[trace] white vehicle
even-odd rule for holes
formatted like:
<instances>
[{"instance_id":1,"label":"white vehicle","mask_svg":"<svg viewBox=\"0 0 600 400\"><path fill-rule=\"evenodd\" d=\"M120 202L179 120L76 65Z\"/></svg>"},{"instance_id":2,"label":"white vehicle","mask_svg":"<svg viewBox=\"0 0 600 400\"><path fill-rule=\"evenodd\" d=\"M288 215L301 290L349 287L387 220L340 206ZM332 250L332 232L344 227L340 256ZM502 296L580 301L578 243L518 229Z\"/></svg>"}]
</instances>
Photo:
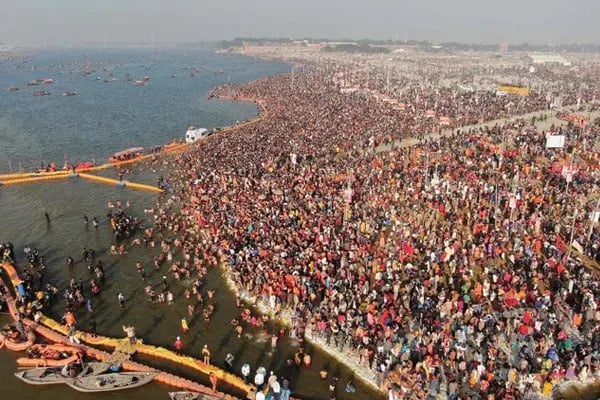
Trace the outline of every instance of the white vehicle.
<instances>
[{"instance_id":1,"label":"white vehicle","mask_svg":"<svg viewBox=\"0 0 600 400\"><path fill-rule=\"evenodd\" d=\"M192 126L190 126L186 132L185 139L186 143L190 143L188 144L194 143L200 139L207 137L209 133L208 129L202 128L196 128Z\"/></svg>"}]
</instances>

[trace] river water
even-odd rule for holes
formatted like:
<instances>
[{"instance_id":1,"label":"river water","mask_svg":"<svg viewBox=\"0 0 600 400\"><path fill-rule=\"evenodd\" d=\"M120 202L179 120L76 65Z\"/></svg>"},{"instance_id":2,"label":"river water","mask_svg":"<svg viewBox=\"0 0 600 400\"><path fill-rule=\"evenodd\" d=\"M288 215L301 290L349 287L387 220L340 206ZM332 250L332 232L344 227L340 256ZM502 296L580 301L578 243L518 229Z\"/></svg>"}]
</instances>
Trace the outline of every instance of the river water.
<instances>
[{"instance_id":1,"label":"river water","mask_svg":"<svg viewBox=\"0 0 600 400\"><path fill-rule=\"evenodd\" d=\"M210 128L228 125L256 116L256 105L250 104L206 100L206 95L216 85L249 81L260 77L290 71L287 64L263 62L239 56L215 54L212 49L90 49L43 51L22 61L0 62L0 172L34 169L41 161L62 164L65 158L70 162L91 161L104 162L111 153L132 146L151 146L182 138L188 124ZM25 266L23 248L27 245L38 249L47 262L46 280L64 290L71 278L88 281L90 276L82 259L82 248L93 248L106 266L106 282L99 297L94 299L94 311L78 310L76 314L80 327L85 329L91 317L97 321L99 334L123 338L122 324L133 324L144 342L171 348L176 336L181 335L180 320L187 315L187 303L182 294L191 282L176 282L164 271L153 271L151 260L160 250L131 247L126 256L111 256L112 232L106 221L107 203L119 201L131 203L128 213L147 221L149 217L143 211L156 206L156 194L103 185L76 178L65 180L0 188L0 241L11 241L16 246L19 269ZM283 339L274 353L270 352L270 330L247 330L241 339L232 333L230 321L240 313L219 269L207 275L204 290L216 289L216 310L208 328L204 324L200 314L190 321L190 333L184 337L184 352L199 357L204 343L211 349L213 362L222 367L226 353L234 354L236 372L245 361L255 369L261 365L280 374L292 374L292 388L296 396L305 399L329 399L328 383L319 379L317 373L324 366L340 379L339 399L372 399L378 396L357 381L357 392L350 396L342 389L352 373L334 360L313 350L313 368L292 372L285 369L285 359L292 358L295 347L293 342ZM17 370L14 360L18 355L1 350L0 355L0 389L3 398L36 399L77 399L90 397L62 387L43 388L24 385L11 375ZM167 276L176 300L174 305L149 304L143 291L144 285L134 267L138 259L146 268L149 283L157 286ZM169 387L153 384L126 393L128 399L166 399ZM161 172L148 168L126 176L132 181L153 184ZM206 382L205 378L191 375L175 366L151 360L141 361ZM51 317L60 318L65 304L61 296L49 312ZM53 78L54 84L26 87L28 80ZM134 80L150 77L145 86L136 87L126 80L126 73ZM84 224L83 215L100 220L99 228ZM121 291L127 298L124 309L118 308L117 295ZM48 90L52 95L37 98L31 94L37 90ZM72 256L77 263L71 272L66 266L67 256ZM65 91L77 91L77 96L61 96ZM112 393L94 396L98 398L116 398ZM12 86L20 87L16 93L3 90ZM199 70L195 77L189 76L196 66ZM44 210L51 216L49 224L44 217ZM85 69L92 71L87 77L80 73ZM115 171L109 170L106 175L115 177Z\"/></svg>"}]
</instances>

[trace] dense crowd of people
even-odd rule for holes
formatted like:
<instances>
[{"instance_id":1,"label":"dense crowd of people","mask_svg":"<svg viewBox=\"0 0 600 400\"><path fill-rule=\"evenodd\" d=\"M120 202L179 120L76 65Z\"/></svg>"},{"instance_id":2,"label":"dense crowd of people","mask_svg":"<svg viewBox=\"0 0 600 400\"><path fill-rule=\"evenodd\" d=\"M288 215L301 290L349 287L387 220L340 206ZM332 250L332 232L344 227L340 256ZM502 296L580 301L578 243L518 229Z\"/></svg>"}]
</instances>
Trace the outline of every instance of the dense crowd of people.
<instances>
[{"instance_id":1,"label":"dense crowd of people","mask_svg":"<svg viewBox=\"0 0 600 400\"><path fill-rule=\"evenodd\" d=\"M597 155L594 131L573 126L550 128L552 134L565 134L569 145L563 149L546 149L544 132L527 119L425 140L407 149L395 146L399 140L436 128L422 120L420 113L403 113L366 98L340 93L339 86L320 70L310 68L294 77L282 76L256 81L244 86L222 88L215 93L240 99L264 99L268 115L262 121L231 134L212 137L177 159L177 173L171 178L181 207L175 212L157 210L157 223L182 239L186 264L181 266L191 274L222 262L239 292L276 316L293 316L292 335L317 340L354 352L361 367L374 371L391 398L433 398L444 385L449 398L518 398L529 392L549 393L558 378L595 375L599 365L596 302L598 293L596 275L571 253L570 238L590 257L596 258L598 233L587 224L596 201L595 174ZM438 92L430 94L452 111L453 118L463 124L507 116L503 111L512 97L483 93L457 97ZM519 113L549 108L544 96L535 93L520 103ZM578 170L568 185L561 172L573 164ZM564 97L574 104L576 95L567 91ZM588 147L585 153L576 150L583 145Z\"/></svg>"},{"instance_id":2,"label":"dense crowd of people","mask_svg":"<svg viewBox=\"0 0 600 400\"><path fill-rule=\"evenodd\" d=\"M294 74L266 78L243 85L218 88L212 95L259 101L265 106L264 119L226 134L212 136L166 162L175 169L167 180L172 191L152 213L155 226L144 230L143 244L151 248L160 237L159 255L153 260L156 271L166 265L173 279L194 282L184 295L192 304L204 304L204 323L210 323L214 290L204 300L201 289L208 270L221 267L239 294L240 318L231 322L238 337L246 326L261 326L269 319L242 305L249 301L271 317L288 321L290 337L312 341L351 355L360 368L372 374L391 400L406 398L431 399L444 392L450 399L517 399L532 394L548 395L559 380L600 376L600 280L593 267L600 261L600 232L590 220L596 219L600 195L597 190L599 120L539 129L539 115L480 128L454 129L448 136L424 136L443 128L437 116L448 116L450 128L541 110L552 117L558 87L563 105L593 102L598 91L598 75L593 67L580 68L579 73L541 68L528 78L539 86L526 97L496 94L495 90L460 90L443 82L459 71L455 84L486 73L486 66L440 69L393 73L368 63L331 59L326 63L310 63ZM152 302L173 302L173 294L165 277L159 289L147 283L145 292ZM275 396L289 380L268 377L257 367L258 386ZM135 220L118 210L112 226L126 238L135 231ZM310 366L310 351L302 346L290 364ZM547 148L546 135L565 135L565 147ZM523 66L503 66L497 73L503 76L519 75ZM81 307L81 283L72 281L70 292ZM396 98L406 106L402 110L392 103L381 101L379 94ZM339 396L336 376L332 379L331 400ZM401 141L414 137L421 140L407 148ZM146 270L139 262L138 271L145 283ZM352 382L343 382L349 394L355 389ZM362 89L359 93L340 90L350 86ZM245 379L252 369L245 364L242 369ZM191 305L189 317L200 311ZM585 105L590 112L598 110L595 105ZM184 317L181 330L186 333L187 321Z\"/></svg>"}]
</instances>

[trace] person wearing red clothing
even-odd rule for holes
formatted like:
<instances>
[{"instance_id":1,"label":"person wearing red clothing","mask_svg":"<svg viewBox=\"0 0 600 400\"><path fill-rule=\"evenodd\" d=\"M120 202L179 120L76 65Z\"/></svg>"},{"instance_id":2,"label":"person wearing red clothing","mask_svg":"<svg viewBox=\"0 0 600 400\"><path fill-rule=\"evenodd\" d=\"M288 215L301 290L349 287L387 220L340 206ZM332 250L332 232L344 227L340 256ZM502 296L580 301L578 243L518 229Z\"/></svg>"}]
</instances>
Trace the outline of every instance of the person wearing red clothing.
<instances>
[{"instance_id":1,"label":"person wearing red clothing","mask_svg":"<svg viewBox=\"0 0 600 400\"><path fill-rule=\"evenodd\" d=\"M180 353L182 350L184 345L183 342L179 336L175 339L174 346L177 352Z\"/></svg>"}]
</instances>

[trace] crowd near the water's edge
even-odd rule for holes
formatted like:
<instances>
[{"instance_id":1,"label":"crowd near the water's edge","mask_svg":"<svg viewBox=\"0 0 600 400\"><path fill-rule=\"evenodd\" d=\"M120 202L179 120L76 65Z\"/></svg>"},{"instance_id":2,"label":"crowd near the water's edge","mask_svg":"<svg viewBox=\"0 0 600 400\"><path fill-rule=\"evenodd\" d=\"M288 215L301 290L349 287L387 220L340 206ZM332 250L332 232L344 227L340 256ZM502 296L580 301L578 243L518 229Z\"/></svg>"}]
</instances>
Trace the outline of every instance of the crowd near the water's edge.
<instances>
[{"instance_id":1,"label":"crowd near the water's edge","mask_svg":"<svg viewBox=\"0 0 600 400\"><path fill-rule=\"evenodd\" d=\"M282 335L297 340L297 352L286 361L291 368L311 368L311 355L306 342L318 343L333 352L344 352L391 399L432 399L443 394L450 399L520 399L550 396L555 385L566 380L585 380L600 376L600 278L595 268L600 260L600 232L593 223L599 197L597 182L599 120L538 129L538 120L556 116L544 87L526 97L500 96L493 91L459 91L411 80L402 91L391 88L384 72L370 71L360 86L398 97L409 106L404 111L364 93L341 93L340 73L353 66L314 63L290 75L270 77L242 85L217 88L214 96L263 101L265 118L238 130L212 136L181 153L157 158L152 163L172 170L164 180L172 190L159 198L155 208L146 210L144 225L129 214L129 204L110 203L108 220L116 235L110 255L127 257L127 247L142 246L156 254L152 266L132 259L149 301L160 303L186 302L189 308L173 338L173 350L186 353L185 334L197 313L201 322L209 322L215 306L214 291L202 287L208 271L220 268L237 294L240 316L231 322L231 330L240 335L251 326L269 330L274 351ZM38 250L27 248L27 265L20 264L25 291L17 299L20 316L36 319L51 301L67 302L63 323L72 327L69 337L76 343L75 328L96 334L96 320L78 327L77 316L100 302L126 303L128 293L119 293L118 299L101 298L105 266L93 249L84 249L83 256L92 278L71 282L67 288L54 288ZM560 74L540 68L536 76L553 84L560 79L563 105L581 104L586 112L594 112L600 72L597 67ZM290 388L290 377L228 356L222 366L257 386L255 399L278 398ZM351 398L356 382L341 380L330 371L318 371L329 383L329 399ZM509 119L487 127L463 129L459 127L539 110L546 110L545 116ZM428 110L450 118L451 134L425 135L442 129L437 119L424 116ZM546 148L547 134L567 136L564 148ZM171 289L179 280L194 281L179 299ZM13 244L2 246L3 261L14 259ZM202 348L203 362L212 363L209 347ZM123 326L128 337L135 343L135 327ZM160 285L149 284L148 275L160 276ZM402 140L417 137L413 145L403 146ZM272 320L284 323L283 329L273 327Z\"/></svg>"}]
</instances>

